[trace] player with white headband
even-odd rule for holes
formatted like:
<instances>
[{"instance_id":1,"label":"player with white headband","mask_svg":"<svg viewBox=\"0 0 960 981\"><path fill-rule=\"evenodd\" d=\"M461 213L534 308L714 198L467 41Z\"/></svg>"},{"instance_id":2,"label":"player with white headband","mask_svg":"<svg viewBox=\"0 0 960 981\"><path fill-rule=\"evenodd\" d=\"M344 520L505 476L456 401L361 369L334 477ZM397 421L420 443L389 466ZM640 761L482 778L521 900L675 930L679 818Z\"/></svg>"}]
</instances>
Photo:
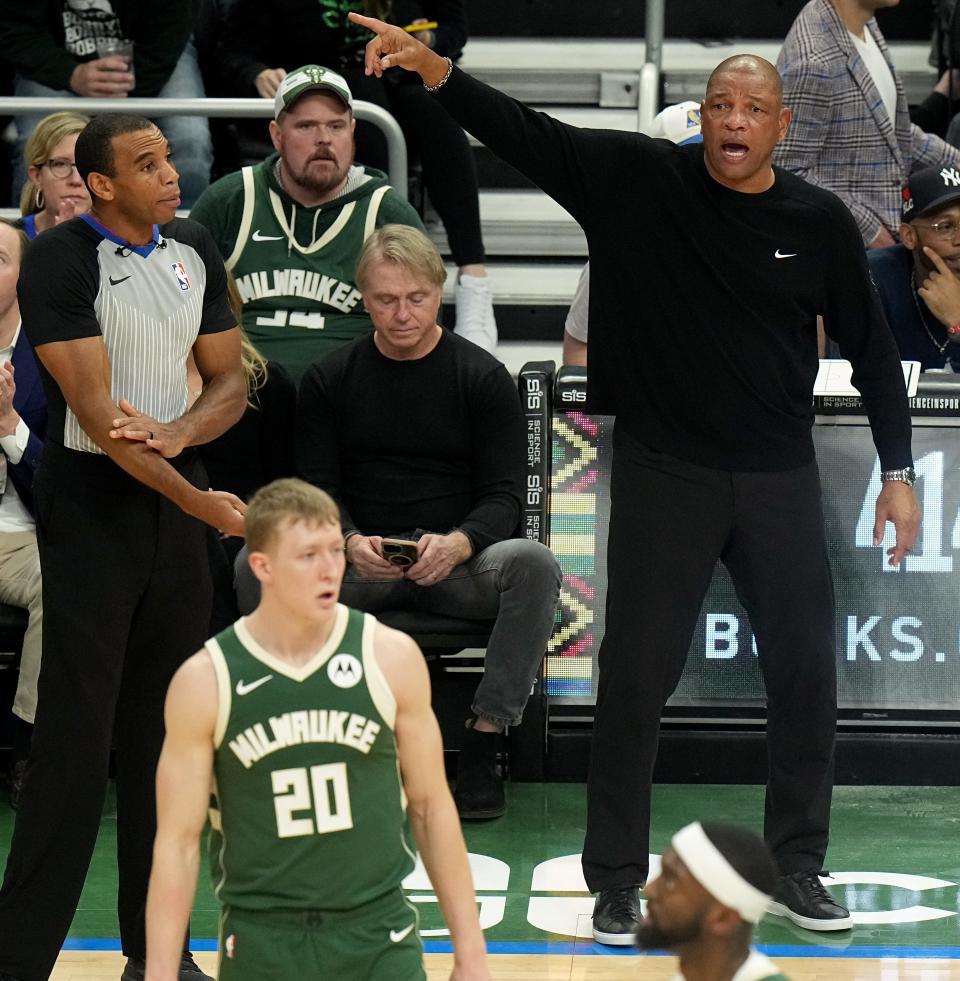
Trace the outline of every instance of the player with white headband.
<instances>
[{"instance_id":1,"label":"player with white headband","mask_svg":"<svg viewBox=\"0 0 960 981\"><path fill-rule=\"evenodd\" d=\"M679 955L680 971L673 981L787 981L770 959L751 947L752 928L766 912L779 876L766 844L755 833L730 824L693 822L677 832L662 856L660 875L646 884L647 911L637 931L637 945L644 950L667 949Z\"/></svg>"}]
</instances>

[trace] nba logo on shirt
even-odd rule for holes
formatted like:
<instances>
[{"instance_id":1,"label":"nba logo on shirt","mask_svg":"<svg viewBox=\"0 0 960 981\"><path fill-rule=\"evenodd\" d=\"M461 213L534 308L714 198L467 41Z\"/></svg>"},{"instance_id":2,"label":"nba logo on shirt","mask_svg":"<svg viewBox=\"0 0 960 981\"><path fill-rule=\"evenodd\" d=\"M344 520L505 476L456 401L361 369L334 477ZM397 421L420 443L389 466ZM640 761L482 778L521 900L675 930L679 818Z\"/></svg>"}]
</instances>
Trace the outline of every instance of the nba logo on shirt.
<instances>
[{"instance_id":1,"label":"nba logo on shirt","mask_svg":"<svg viewBox=\"0 0 960 981\"><path fill-rule=\"evenodd\" d=\"M186 291L190 289L190 282L182 262L176 262L171 265L176 277L181 291Z\"/></svg>"}]
</instances>

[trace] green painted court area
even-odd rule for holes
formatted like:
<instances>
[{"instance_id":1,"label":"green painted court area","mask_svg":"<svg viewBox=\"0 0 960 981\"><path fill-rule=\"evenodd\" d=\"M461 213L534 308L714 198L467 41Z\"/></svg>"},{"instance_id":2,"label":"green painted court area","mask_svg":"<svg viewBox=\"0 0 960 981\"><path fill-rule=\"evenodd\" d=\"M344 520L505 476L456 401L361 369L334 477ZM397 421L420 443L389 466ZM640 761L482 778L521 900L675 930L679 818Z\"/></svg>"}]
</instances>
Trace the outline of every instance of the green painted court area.
<instances>
[{"instance_id":1,"label":"green painted court area","mask_svg":"<svg viewBox=\"0 0 960 981\"><path fill-rule=\"evenodd\" d=\"M758 940L764 945L817 946L821 948L876 947L941 948L937 956L960 956L960 788L838 787L834 797L832 842L827 867L842 880L835 888L859 921L854 930L836 935L811 934L769 916L759 928ZM487 939L491 942L533 943L572 940L578 928L587 930L591 901L578 877L577 858L543 864L580 853L585 821L585 788L578 784L512 784L508 815L497 821L465 827ZM656 788L652 850L659 853L674 830L693 819L718 819L740 822L760 830L763 790L753 786L670 786ZM108 800L93 863L70 936L77 938L115 938L118 930L114 908L116 884L113 796ZM217 905L211 892L208 870L203 867L192 925L193 937L215 938ZM414 880L407 893L420 907L425 938L443 940L442 924L428 883ZM0 838L5 856L14 814L5 806L0 813Z\"/></svg>"}]
</instances>

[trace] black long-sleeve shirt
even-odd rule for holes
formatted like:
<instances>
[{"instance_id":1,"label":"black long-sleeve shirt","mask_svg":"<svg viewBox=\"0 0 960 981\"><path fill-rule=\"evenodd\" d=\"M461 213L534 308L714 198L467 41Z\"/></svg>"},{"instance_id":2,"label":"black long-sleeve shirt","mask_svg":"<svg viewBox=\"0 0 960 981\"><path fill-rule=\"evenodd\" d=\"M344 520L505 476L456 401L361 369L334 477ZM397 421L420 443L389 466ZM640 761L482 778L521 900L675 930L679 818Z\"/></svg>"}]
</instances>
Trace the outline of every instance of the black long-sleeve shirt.
<instances>
[{"instance_id":1,"label":"black long-sleeve shirt","mask_svg":"<svg viewBox=\"0 0 960 981\"><path fill-rule=\"evenodd\" d=\"M273 0L272 4L257 0L235 0L227 15L219 50L219 67L225 92L240 95L255 95L255 79L264 69L281 67L291 71L302 65L314 63L337 69L346 63L361 64L364 45L372 34L347 19L349 8L364 13L361 1L334 11L312 0ZM392 21L402 27L420 16L438 22L434 48L440 55L458 57L467 41L467 23L463 0L396 0Z\"/></svg>"},{"instance_id":2,"label":"black long-sleeve shirt","mask_svg":"<svg viewBox=\"0 0 960 981\"><path fill-rule=\"evenodd\" d=\"M70 11L64 0L42 0L27 2L4 2L0 22L0 58L10 63L21 76L56 89L68 90L70 77L77 64L98 58L93 45L96 36L121 36L134 40L135 87L130 94L135 97L153 97L166 84L193 30L197 12L197 0L169 0L159 3L148 0L110 0L113 14L95 8L85 12ZM65 18L71 20L69 40ZM123 111L122 101L118 100L117 111Z\"/></svg>"},{"instance_id":3,"label":"black long-sleeve shirt","mask_svg":"<svg viewBox=\"0 0 960 981\"><path fill-rule=\"evenodd\" d=\"M299 473L306 480L332 494L340 506L343 529L374 535L408 534L418 529L444 534L456 528L468 535L475 553L516 533L521 513L525 428L518 392L503 364L476 346L446 330L436 348L423 358L401 362L381 355L371 336L350 343L312 366L303 377L299 399L296 452Z\"/></svg>"},{"instance_id":4,"label":"black long-sleeve shirt","mask_svg":"<svg viewBox=\"0 0 960 981\"><path fill-rule=\"evenodd\" d=\"M854 367L854 381L862 395L884 469L910 465L910 416L896 347L869 280L861 238L851 215L835 195L776 168L774 186L759 194L739 193L720 184L705 169L702 145L681 147L637 134L575 128L536 112L456 69L437 97L459 123L566 208L585 230L591 259L589 393L591 409L617 415L617 425L653 448L710 468L749 471L793 469L814 459L812 389L817 368L816 315L823 314L826 329Z\"/></svg>"}]
</instances>

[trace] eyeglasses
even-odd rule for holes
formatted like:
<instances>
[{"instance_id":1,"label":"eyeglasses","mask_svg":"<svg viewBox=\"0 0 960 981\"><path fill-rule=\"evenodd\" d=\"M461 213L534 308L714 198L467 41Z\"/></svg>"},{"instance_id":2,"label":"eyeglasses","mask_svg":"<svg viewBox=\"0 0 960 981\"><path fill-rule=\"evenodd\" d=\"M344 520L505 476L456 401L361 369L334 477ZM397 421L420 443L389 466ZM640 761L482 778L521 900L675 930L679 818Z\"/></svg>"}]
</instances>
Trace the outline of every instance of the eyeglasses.
<instances>
[{"instance_id":1,"label":"eyeglasses","mask_svg":"<svg viewBox=\"0 0 960 981\"><path fill-rule=\"evenodd\" d=\"M69 160L61 158L53 158L47 161L42 166L47 166L52 176L57 179L62 180L69 178L76 168L76 164Z\"/></svg>"},{"instance_id":2,"label":"eyeglasses","mask_svg":"<svg viewBox=\"0 0 960 981\"><path fill-rule=\"evenodd\" d=\"M953 240L960 231L960 221L954 218L945 218L935 222L929 223L917 222L913 222L912 225L928 228L939 238Z\"/></svg>"}]
</instances>

